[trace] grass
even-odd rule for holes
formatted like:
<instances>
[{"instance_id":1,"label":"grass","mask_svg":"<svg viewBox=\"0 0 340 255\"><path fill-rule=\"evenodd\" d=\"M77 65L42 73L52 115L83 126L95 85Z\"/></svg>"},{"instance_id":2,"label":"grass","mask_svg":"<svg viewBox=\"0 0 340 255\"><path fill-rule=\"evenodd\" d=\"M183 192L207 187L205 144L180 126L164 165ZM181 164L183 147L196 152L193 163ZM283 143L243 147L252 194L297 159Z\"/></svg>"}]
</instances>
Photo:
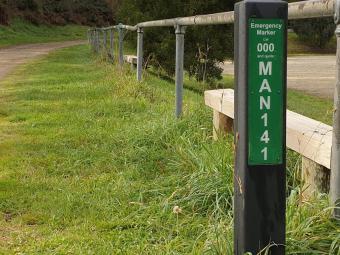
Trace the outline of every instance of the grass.
<instances>
[{"instance_id":1,"label":"grass","mask_svg":"<svg viewBox=\"0 0 340 255\"><path fill-rule=\"evenodd\" d=\"M86 46L79 46L61 50L22 68L8 78L0 87L0 253L9 254L232 254L233 229L231 203L232 199L233 149L231 136L212 143L211 134L211 111L205 107L201 94L190 90L185 91L184 117L179 120L174 120L174 84L152 75L147 75L144 82L137 83L128 67L122 71L93 57ZM331 220L326 196L322 195L309 202L301 201L300 186L292 184L288 191L287 232L287 254L340 254L340 225ZM290 180L294 179L296 156L289 156Z\"/></svg>"},{"instance_id":2,"label":"grass","mask_svg":"<svg viewBox=\"0 0 340 255\"><path fill-rule=\"evenodd\" d=\"M313 96L307 95L299 91L289 90L288 93L288 101L287 103L290 110L294 111L306 116L322 122L329 125L332 125L333 113L333 101Z\"/></svg>"},{"instance_id":3,"label":"grass","mask_svg":"<svg viewBox=\"0 0 340 255\"><path fill-rule=\"evenodd\" d=\"M297 112L308 117L322 122L329 125L332 125L333 113L333 102L330 100L306 94L302 92L294 90L289 89L287 97L287 105L290 110ZM184 87L189 90L202 94L203 94L205 90L214 89L221 89L234 88L234 77L231 75L223 75L223 79L221 81L217 81L215 84L197 83L194 78L190 78L186 75L184 82Z\"/></svg>"},{"instance_id":4,"label":"grass","mask_svg":"<svg viewBox=\"0 0 340 255\"><path fill-rule=\"evenodd\" d=\"M15 45L35 43L55 42L62 41L83 39L86 34L87 27L75 25L58 26L46 25L41 25L37 26L22 20L18 19L14 19L9 26L0 26L0 47Z\"/></svg>"},{"instance_id":5,"label":"grass","mask_svg":"<svg viewBox=\"0 0 340 255\"><path fill-rule=\"evenodd\" d=\"M298 38L297 34L293 33L288 33L288 54L291 55L301 55L322 54L335 54L336 50L336 40L335 36L328 42L324 49L322 49L315 47L309 46L306 42L302 41Z\"/></svg>"}]
</instances>

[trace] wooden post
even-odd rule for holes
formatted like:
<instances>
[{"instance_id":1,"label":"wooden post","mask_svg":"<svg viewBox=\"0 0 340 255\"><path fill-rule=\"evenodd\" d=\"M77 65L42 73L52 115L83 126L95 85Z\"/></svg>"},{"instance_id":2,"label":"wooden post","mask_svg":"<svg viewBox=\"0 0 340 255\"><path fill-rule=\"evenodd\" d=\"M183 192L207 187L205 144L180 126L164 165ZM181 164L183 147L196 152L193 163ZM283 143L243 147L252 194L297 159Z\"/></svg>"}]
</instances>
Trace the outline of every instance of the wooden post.
<instances>
[{"instance_id":1,"label":"wooden post","mask_svg":"<svg viewBox=\"0 0 340 255\"><path fill-rule=\"evenodd\" d=\"M213 139L216 141L220 135L225 135L228 133L232 133L233 129L233 119L215 110L213 112Z\"/></svg>"},{"instance_id":2,"label":"wooden post","mask_svg":"<svg viewBox=\"0 0 340 255\"><path fill-rule=\"evenodd\" d=\"M309 198L312 197L318 193L327 193L329 192L330 170L321 165L320 165L315 162L314 161L302 156L302 179L304 183L303 193L305 198Z\"/></svg>"},{"instance_id":3,"label":"wooden post","mask_svg":"<svg viewBox=\"0 0 340 255\"><path fill-rule=\"evenodd\" d=\"M112 29L110 29L110 50L109 55L112 61L114 60L114 30Z\"/></svg>"}]
</instances>

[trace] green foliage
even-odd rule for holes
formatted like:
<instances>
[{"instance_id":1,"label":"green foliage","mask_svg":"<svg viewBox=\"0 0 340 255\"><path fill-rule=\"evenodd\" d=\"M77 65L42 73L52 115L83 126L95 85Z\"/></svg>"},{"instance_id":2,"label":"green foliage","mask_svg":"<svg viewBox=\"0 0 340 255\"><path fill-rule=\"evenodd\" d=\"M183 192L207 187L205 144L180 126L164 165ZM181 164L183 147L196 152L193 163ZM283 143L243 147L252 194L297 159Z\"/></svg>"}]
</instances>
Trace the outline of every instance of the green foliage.
<instances>
[{"instance_id":1,"label":"green foliage","mask_svg":"<svg viewBox=\"0 0 340 255\"><path fill-rule=\"evenodd\" d=\"M51 0L0 0L0 14L2 10L7 16L17 17L18 15L35 24L47 23L61 25L72 23L87 25L94 25L101 26L110 24L114 22L114 14L118 4L117 0L57 0L59 1ZM5 24L9 22L3 21L2 24Z\"/></svg>"},{"instance_id":2,"label":"green foliage","mask_svg":"<svg viewBox=\"0 0 340 255\"><path fill-rule=\"evenodd\" d=\"M295 21L291 22L291 25L295 32L299 37L301 41L304 41L308 45L322 49L326 47L326 46L334 35L335 27L334 20L331 18L318 18L316 19L310 19Z\"/></svg>"},{"instance_id":3,"label":"green foliage","mask_svg":"<svg viewBox=\"0 0 340 255\"><path fill-rule=\"evenodd\" d=\"M222 70L218 65L227 58L231 58L233 50L233 34L232 26L222 26L215 26L193 27L188 28L185 37L185 68L190 75L195 77L199 81L212 81L215 79L221 79L221 74ZM127 0L122 2L118 14L118 20L126 24L135 24L144 21L179 17L184 16L191 16L201 14L207 14L231 10L233 10L234 5L234 1L203 0L195 1L139 0ZM145 30L145 53L147 64L151 64L158 67L166 72L170 76L174 75L175 67L175 39L174 28L149 28Z\"/></svg>"},{"instance_id":4,"label":"green foliage","mask_svg":"<svg viewBox=\"0 0 340 255\"><path fill-rule=\"evenodd\" d=\"M288 97L289 99L287 103L289 109L293 111L298 112L303 115L319 121L329 125L333 125L333 110L334 112L333 102L330 100L307 95L305 93L292 90L288 90Z\"/></svg>"},{"instance_id":5,"label":"green foliage","mask_svg":"<svg viewBox=\"0 0 340 255\"><path fill-rule=\"evenodd\" d=\"M335 54L336 50L336 40L335 36L331 39L329 43L327 43L326 47L322 49L311 45L300 39L296 33L291 32L289 33L288 34L288 55L294 55L299 54L299 55L303 54L307 55L316 54Z\"/></svg>"}]
</instances>

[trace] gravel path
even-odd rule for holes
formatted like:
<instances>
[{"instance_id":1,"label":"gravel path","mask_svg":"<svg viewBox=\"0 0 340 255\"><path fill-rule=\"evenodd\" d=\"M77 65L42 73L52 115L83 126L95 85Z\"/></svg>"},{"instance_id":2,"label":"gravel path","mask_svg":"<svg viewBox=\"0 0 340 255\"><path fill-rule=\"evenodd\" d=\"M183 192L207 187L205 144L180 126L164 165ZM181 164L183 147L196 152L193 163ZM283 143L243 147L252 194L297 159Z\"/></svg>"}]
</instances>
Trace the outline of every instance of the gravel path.
<instances>
[{"instance_id":1,"label":"gravel path","mask_svg":"<svg viewBox=\"0 0 340 255\"><path fill-rule=\"evenodd\" d=\"M84 41L68 41L66 42L47 43L35 44L30 44L26 45L14 46L4 48L0 48L0 80L4 78L8 74L19 65L26 63L31 60L35 58L40 57L47 54L52 51L58 49L78 45L87 43Z\"/></svg>"},{"instance_id":2,"label":"gravel path","mask_svg":"<svg viewBox=\"0 0 340 255\"><path fill-rule=\"evenodd\" d=\"M336 69L336 57L332 55L326 55L318 56L315 55L311 56L296 56L288 58L288 87L296 90L303 91L309 94L325 98L332 99L334 94L335 79ZM225 74L234 74L234 67L232 62L225 62L223 66Z\"/></svg>"}]
</instances>

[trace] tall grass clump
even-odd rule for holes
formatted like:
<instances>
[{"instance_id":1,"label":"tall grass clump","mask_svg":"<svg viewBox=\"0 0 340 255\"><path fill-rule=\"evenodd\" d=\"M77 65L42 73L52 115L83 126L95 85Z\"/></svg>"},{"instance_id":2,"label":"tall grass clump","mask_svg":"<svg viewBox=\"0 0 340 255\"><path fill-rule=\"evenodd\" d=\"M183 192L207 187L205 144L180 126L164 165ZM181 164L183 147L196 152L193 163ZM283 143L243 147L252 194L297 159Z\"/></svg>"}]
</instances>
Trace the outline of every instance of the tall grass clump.
<instances>
[{"instance_id":1,"label":"tall grass clump","mask_svg":"<svg viewBox=\"0 0 340 255\"><path fill-rule=\"evenodd\" d=\"M180 148L189 148L184 150L179 149L180 157L178 158L179 162L170 162L174 166L180 168L184 166L191 169L190 173L185 176L185 184L180 191L181 197L178 197L176 203L183 203L189 205L194 212L209 216L216 215L225 215L231 214L232 209L233 187L233 156L231 142L229 137L228 141L223 139L215 143L208 142L200 145L197 149L191 143L190 139L184 140Z\"/></svg>"},{"instance_id":2,"label":"tall grass clump","mask_svg":"<svg viewBox=\"0 0 340 255\"><path fill-rule=\"evenodd\" d=\"M313 198L308 201L302 201L301 190L297 189L292 192L288 198L287 203L287 250L288 254L332 254L336 255L340 254L340 223L334 219L332 219L332 209L329 205L327 195L320 195Z\"/></svg>"}]
</instances>

